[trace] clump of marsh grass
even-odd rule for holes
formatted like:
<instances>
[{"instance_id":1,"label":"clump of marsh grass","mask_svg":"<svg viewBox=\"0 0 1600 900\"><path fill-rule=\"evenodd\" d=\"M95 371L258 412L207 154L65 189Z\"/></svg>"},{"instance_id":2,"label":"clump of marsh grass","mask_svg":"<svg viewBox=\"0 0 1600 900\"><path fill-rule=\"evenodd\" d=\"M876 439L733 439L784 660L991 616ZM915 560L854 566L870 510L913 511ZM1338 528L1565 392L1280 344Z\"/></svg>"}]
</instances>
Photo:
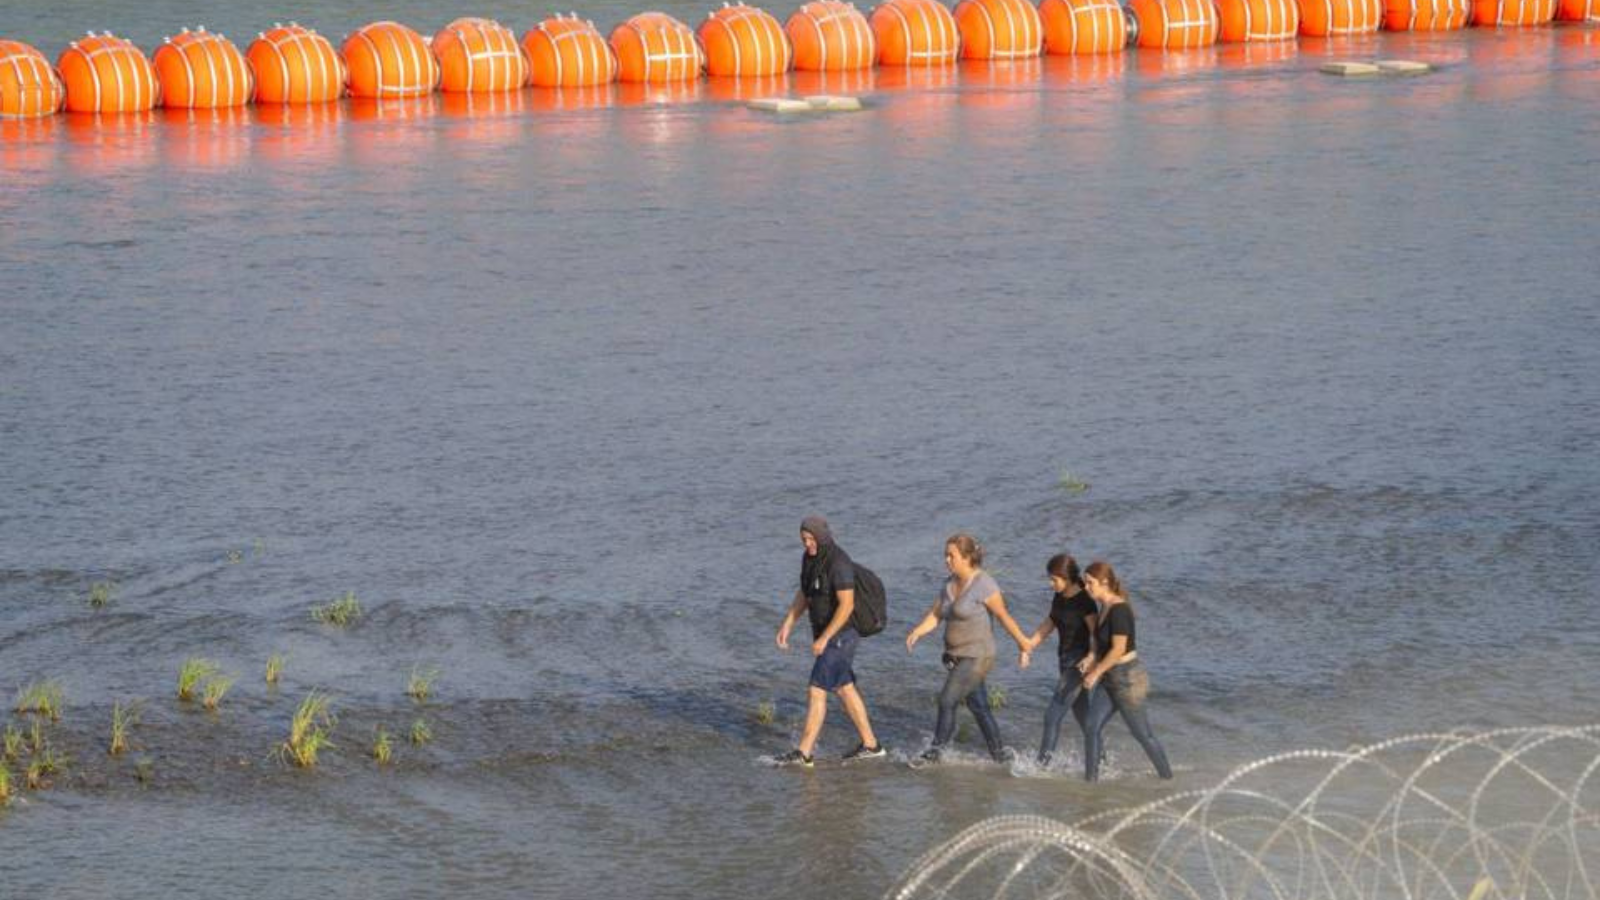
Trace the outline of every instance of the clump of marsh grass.
<instances>
[{"instance_id":1,"label":"clump of marsh grass","mask_svg":"<svg viewBox=\"0 0 1600 900\"><path fill-rule=\"evenodd\" d=\"M12 792L11 779L11 774L9 769L4 762L0 762L0 807L9 804Z\"/></svg>"},{"instance_id":2,"label":"clump of marsh grass","mask_svg":"<svg viewBox=\"0 0 1600 900\"><path fill-rule=\"evenodd\" d=\"M419 718L412 723L409 732L409 742L416 746L422 746L432 741L433 735L431 728L425 720Z\"/></svg>"},{"instance_id":3,"label":"clump of marsh grass","mask_svg":"<svg viewBox=\"0 0 1600 900\"><path fill-rule=\"evenodd\" d=\"M376 731L375 739L372 749L373 759L380 765L388 765L392 759L392 738L384 727L379 726Z\"/></svg>"},{"instance_id":4,"label":"clump of marsh grass","mask_svg":"<svg viewBox=\"0 0 1600 900\"><path fill-rule=\"evenodd\" d=\"M775 705L769 701L763 701L757 704L754 713L754 720L759 724L764 726L771 725L776 721L776 714Z\"/></svg>"},{"instance_id":5,"label":"clump of marsh grass","mask_svg":"<svg viewBox=\"0 0 1600 900\"><path fill-rule=\"evenodd\" d=\"M13 726L8 724L5 729L3 739L3 759L14 763L20 757L24 743L24 734Z\"/></svg>"},{"instance_id":6,"label":"clump of marsh grass","mask_svg":"<svg viewBox=\"0 0 1600 900\"><path fill-rule=\"evenodd\" d=\"M136 701L126 704L115 702L112 710L111 731L108 754L116 757L128 749L128 734L131 728L139 722L140 704Z\"/></svg>"},{"instance_id":7,"label":"clump of marsh grass","mask_svg":"<svg viewBox=\"0 0 1600 900\"><path fill-rule=\"evenodd\" d=\"M26 773L27 788L33 791L51 786L48 776L60 773L66 766L69 760L63 755L58 755L52 748L46 748L43 752L36 754L30 763Z\"/></svg>"},{"instance_id":8,"label":"clump of marsh grass","mask_svg":"<svg viewBox=\"0 0 1600 900\"><path fill-rule=\"evenodd\" d=\"M265 672L265 682L270 685L275 685L279 682L284 665L285 659L282 654L271 654L267 660Z\"/></svg>"},{"instance_id":9,"label":"clump of marsh grass","mask_svg":"<svg viewBox=\"0 0 1600 900\"><path fill-rule=\"evenodd\" d=\"M335 721L331 711L331 697L314 689L303 700L292 718L289 738L281 747L282 753L299 768L315 767L320 750L332 747L330 733Z\"/></svg>"},{"instance_id":10,"label":"clump of marsh grass","mask_svg":"<svg viewBox=\"0 0 1600 900\"><path fill-rule=\"evenodd\" d=\"M178 679L177 696L180 701L189 702L195 698L197 691L202 691L206 683L219 674L219 667L212 661L197 657L190 657L181 666Z\"/></svg>"},{"instance_id":11,"label":"clump of marsh grass","mask_svg":"<svg viewBox=\"0 0 1600 900\"><path fill-rule=\"evenodd\" d=\"M212 711L217 710L223 698L231 688L235 681L234 677L223 674L217 674L207 679L203 687L202 703L205 709Z\"/></svg>"},{"instance_id":12,"label":"clump of marsh grass","mask_svg":"<svg viewBox=\"0 0 1600 900\"><path fill-rule=\"evenodd\" d=\"M990 709L995 711L1002 710L1007 706L1008 698L1006 691L1002 688L997 686L988 687L988 705Z\"/></svg>"},{"instance_id":13,"label":"clump of marsh grass","mask_svg":"<svg viewBox=\"0 0 1600 900\"><path fill-rule=\"evenodd\" d=\"M236 565L242 562L244 556L243 551L236 549L230 549L227 554L227 560L230 565Z\"/></svg>"},{"instance_id":14,"label":"clump of marsh grass","mask_svg":"<svg viewBox=\"0 0 1600 900\"><path fill-rule=\"evenodd\" d=\"M18 692L14 710L19 714L32 713L59 722L64 700L64 694L58 683L52 680L31 683Z\"/></svg>"},{"instance_id":15,"label":"clump of marsh grass","mask_svg":"<svg viewBox=\"0 0 1600 900\"><path fill-rule=\"evenodd\" d=\"M1086 492L1091 485L1087 482L1082 480L1069 471L1062 471L1057 484L1058 488L1065 493L1076 495Z\"/></svg>"},{"instance_id":16,"label":"clump of marsh grass","mask_svg":"<svg viewBox=\"0 0 1600 900\"><path fill-rule=\"evenodd\" d=\"M413 666L407 682L406 694L419 703L426 702L431 695L433 686L440 674L440 670L435 667L424 669L419 666Z\"/></svg>"},{"instance_id":17,"label":"clump of marsh grass","mask_svg":"<svg viewBox=\"0 0 1600 900\"><path fill-rule=\"evenodd\" d=\"M91 607L101 608L109 604L114 598L118 586L115 581L94 581L89 586L88 602Z\"/></svg>"},{"instance_id":18,"label":"clump of marsh grass","mask_svg":"<svg viewBox=\"0 0 1600 900\"><path fill-rule=\"evenodd\" d=\"M322 606L313 607L312 616L315 621L339 627L345 627L360 618L362 610L354 592L350 591Z\"/></svg>"},{"instance_id":19,"label":"clump of marsh grass","mask_svg":"<svg viewBox=\"0 0 1600 900\"><path fill-rule=\"evenodd\" d=\"M29 738L30 747L33 754L41 753L45 749L46 743L43 732L42 724L41 720L35 719L32 723Z\"/></svg>"}]
</instances>

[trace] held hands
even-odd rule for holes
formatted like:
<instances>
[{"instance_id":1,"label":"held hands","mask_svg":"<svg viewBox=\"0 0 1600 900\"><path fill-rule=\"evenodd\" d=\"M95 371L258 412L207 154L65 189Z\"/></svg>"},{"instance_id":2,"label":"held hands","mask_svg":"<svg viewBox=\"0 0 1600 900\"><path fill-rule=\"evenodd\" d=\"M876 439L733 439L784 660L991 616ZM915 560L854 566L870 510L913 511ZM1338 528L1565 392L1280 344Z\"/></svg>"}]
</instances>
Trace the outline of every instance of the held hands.
<instances>
[{"instance_id":1,"label":"held hands","mask_svg":"<svg viewBox=\"0 0 1600 900\"><path fill-rule=\"evenodd\" d=\"M1031 662L1031 651L1028 649L1024 649L1020 651L1019 660L1019 667L1023 669L1027 669Z\"/></svg>"},{"instance_id":2,"label":"held hands","mask_svg":"<svg viewBox=\"0 0 1600 900\"><path fill-rule=\"evenodd\" d=\"M1086 674L1091 670L1095 661L1093 654L1087 655L1076 664L1076 667L1081 673Z\"/></svg>"},{"instance_id":3,"label":"held hands","mask_svg":"<svg viewBox=\"0 0 1600 900\"><path fill-rule=\"evenodd\" d=\"M1097 685L1103 674L1103 673L1097 670L1092 670L1087 672L1084 678L1083 683L1085 690L1091 690Z\"/></svg>"}]
</instances>

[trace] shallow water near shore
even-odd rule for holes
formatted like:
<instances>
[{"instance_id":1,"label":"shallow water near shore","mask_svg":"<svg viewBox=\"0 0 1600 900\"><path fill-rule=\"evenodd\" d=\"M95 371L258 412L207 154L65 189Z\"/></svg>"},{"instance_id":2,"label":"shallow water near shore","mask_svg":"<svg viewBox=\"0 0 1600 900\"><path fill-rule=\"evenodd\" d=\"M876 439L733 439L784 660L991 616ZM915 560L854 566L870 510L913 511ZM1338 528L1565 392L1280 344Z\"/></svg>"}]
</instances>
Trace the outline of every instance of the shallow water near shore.
<instances>
[{"instance_id":1,"label":"shallow water near shore","mask_svg":"<svg viewBox=\"0 0 1600 900\"><path fill-rule=\"evenodd\" d=\"M862 78L866 113L783 121L743 109L732 86L577 98L527 92L508 106L348 105L305 116L63 118L5 130L0 149L0 691L54 677L68 701L50 739L72 758L65 775L0 812L0 880L20 896L857 897L881 894L920 853L982 817L1021 812L1073 819L1199 786L1266 752L1367 742L1409 730L1596 721L1600 515L1600 245L1593 207L1600 30L1560 27L1075 60ZM943 537L959 529L981 536L1014 612L1030 628L1047 608L1042 562L1059 549L1115 561L1137 604L1153 722L1179 773L1159 783L1118 722L1106 783L1082 785L1073 753L1049 771L981 763L975 733L952 765L912 771L902 762L926 743L941 673L934 645L907 657L899 638L938 588ZM891 589L891 632L863 643L856 672L892 759L799 772L765 765L796 738L809 656L771 643L799 564L798 519L817 511ZM188 21L94 19L90 6L7 3L0 30L55 53L71 32L107 26L147 44ZM314 686L331 692L340 721L318 771L291 770L272 757L295 704ZM1026 755L1036 743L1055 660L1044 652L1030 670L997 664L1006 742ZM171 699L186 657L212 657L240 679L215 715ZM1314 71L1329 56L1417 57L1440 65L1426 77L1350 83ZM434 29L452 14L353 5L296 16L334 35L374 17ZM436 737L381 769L364 756L378 725L400 735L421 715ZM112 702L145 698L130 754L104 756ZM313 622L309 610L352 590L366 613L346 630ZM402 693L417 664L443 671L426 705ZM242 6L218 11L237 38L267 23ZM836 758L855 742L835 711L821 749ZM260 673L270 653L287 654L283 683L268 689ZM85 599L98 580L117 584L103 609ZM506 7L471 9L527 27Z\"/></svg>"}]
</instances>

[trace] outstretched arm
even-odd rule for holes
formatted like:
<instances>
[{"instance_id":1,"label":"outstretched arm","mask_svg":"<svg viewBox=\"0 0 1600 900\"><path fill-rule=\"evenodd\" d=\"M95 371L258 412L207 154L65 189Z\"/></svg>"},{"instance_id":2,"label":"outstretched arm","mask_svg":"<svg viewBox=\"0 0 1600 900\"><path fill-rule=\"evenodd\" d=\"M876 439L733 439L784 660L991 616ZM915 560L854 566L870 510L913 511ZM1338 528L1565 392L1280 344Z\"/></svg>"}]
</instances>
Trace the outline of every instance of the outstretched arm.
<instances>
[{"instance_id":1,"label":"outstretched arm","mask_svg":"<svg viewBox=\"0 0 1600 900\"><path fill-rule=\"evenodd\" d=\"M912 651L916 643L923 637L935 630L938 625L938 613L940 604L937 599L922 619L908 634L905 642L908 653Z\"/></svg>"},{"instance_id":2,"label":"outstretched arm","mask_svg":"<svg viewBox=\"0 0 1600 900\"><path fill-rule=\"evenodd\" d=\"M1021 650L1031 650L1028 636L1024 634L1007 610L1002 594L997 592L985 600L984 604L992 614L998 618L1002 625Z\"/></svg>"},{"instance_id":3,"label":"outstretched arm","mask_svg":"<svg viewBox=\"0 0 1600 900\"><path fill-rule=\"evenodd\" d=\"M794 597L781 624L776 636L776 643L779 648L788 650L788 641L792 628L799 617L809 606L803 592L797 589Z\"/></svg>"}]
</instances>

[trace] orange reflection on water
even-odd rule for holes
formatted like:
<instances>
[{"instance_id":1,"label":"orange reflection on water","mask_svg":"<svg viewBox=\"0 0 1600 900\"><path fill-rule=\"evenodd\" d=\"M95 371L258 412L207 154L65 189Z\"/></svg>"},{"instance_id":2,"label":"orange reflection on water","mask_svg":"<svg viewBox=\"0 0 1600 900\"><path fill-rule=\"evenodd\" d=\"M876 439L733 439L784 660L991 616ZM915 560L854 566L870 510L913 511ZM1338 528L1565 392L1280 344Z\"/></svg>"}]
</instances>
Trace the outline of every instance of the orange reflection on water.
<instances>
[{"instance_id":1,"label":"orange reflection on water","mask_svg":"<svg viewBox=\"0 0 1600 900\"><path fill-rule=\"evenodd\" d=\"M252 118L247 106L216 109L159 109L161 155L164 163L173 168L217 168L238 165L249 152L251 131L248 126Z\"/></svg>"},{"instance_id":2,"label":"orange reflection on water","mask_svg":"<svg viewBox=\"0 0 1600 900\"><path fill-rule=\"evenodd\" d=\"M614 85L599 85L600 86L554 88L542 87L533 87L524 92L530 110L537 112L555 112L571 110L601 109L614 106L616 102Z\"/></svg>"},{"instance_id":3,"label":"orange reflection on water","mask_svg":"<svg viewBox=\"0 0 1600 900\"><path fill-rule=\"evenodd\" d=\"M1215 62L1220 69L1237 71L1280 66L1298 59L1299 54L1298 43L1293 40L1242 42L1216 45Z\"/></svg>"},{"instance_id":4,"label":"orange reflection on water","mask_svg":"<svg viewBox=\"0 0 1600 900\"><path fill-rule=\"evenodd\" d=\"M256 126L256 134L251 146L252 156L271 161L326 162L338 155L340 124L344 117L344 105L338 102L314 104L276 105L258 105L250 108L250 114Z\"/></svg>"},{"instance_id":5,"label":"orange reflection on water","mask_svg":"<svg viewBox=\"0 0 1600 900\"><path fill-rule=\"evenodd\" d=\"M732 77L709 77L704 81L703 99L713 102L742 102L765 97L788 96L791 91L788 78L782 75L738 78Z\"/></svg>"},{"instance_id":6,"label":"orange reflection on water","mask_svg":"<svg viewBox=\"0 0 1600 900\"><path fill-rule=\"evenodd\" d=\"M957 65L952 65L921 67L883 66L877 70L876 86L879 91L937 90L951 87L958 83L959 77Z\"/></svg>"},{"instance_id":7,"label":"orange reflection on water","mask_svg":"<svg viewBox=\"0 0 1600 900\"><path fill-rule=\"evenodd\" d=\"M1041 59L1042 80L1052 89L1073 84L1101 84L1118 81L1124 78L1131 63L1132 54L1124 52L1110 54L1048 55Z\"/></svg>"},{"instance_id":8,"label":"orange reflection on water","mask_svg":"<svg viewBox=\"0 0 1600 900\"><path fill-rule=\"evenodd\" d=\"M1472 29L1467 44L1467 83L1472 99L1499 102L1523 98L1549 90L1557 79L1552 63L1556 50L1556 29L1545 27L1510 27L1497 29Z\"/></svg>"},{"instance_id":9,"label":"orange reflection on water","mask_svg":"<svg viewBox=\"0 0 1600 900\"><path fill-rule=\"evenodd\" d=\"M996 61L980 60L963 60L958 64L960 89L959 102L964 108L1002 110L1012 112L1039 107L1043 100L1042 82L1043 64L1039 57L1025 59Z\"/></svg>"},{"instance_id":10,"label":"orange reflection on water","mask_svg":"<svg viewBox=\"0 0 1600 900\"><path fill-rule=\"evenodd\" d=\"M72 168L89 177L104 177L152 165L156 159L154 115L151 111L125 113L69 113L61 116L67 141L66 159Z\"/></svg>"},{"instance_id":11,"label":"orange reflection on water","mask_svg":"<svg viewBox=\"0 0 1600 900\"><path fill-rule=\"evenodd\" d=\"M876 68L847 71L796 71L789 73L791 87L796 96L822 95L859 95L876 90Z\"/></svg>"},{"instance_id":12,"label":"orange reflection on water","mask_svg":"<svg viewBox=\"0 0 1600 900\"><path fill-rule=\"evenodd\" d=\"M15 183L22 174L33 172L43 172L51 167L58 155L57 143L61 132L61 115L41 118L23 119L0 118L0 170L4 171L8 181Z\"/></svg>"},{"instance_id":13,"label":"orange reflection on water","mask_svg":"<svg viewBox=\"0 0 1600 900\"><path fill-rule=\"evenodd\" d=\"M381 173L390 184L402 187L422 175L423 169L407 163L418 157L430 147L435 138L434 130L415 126L437 114L439 107L438 94L414 98L376 99L359 98L347 101L349 122L342 132L344 145L357 166Z\"/></svg>"},{"instance_id":14,"label":"orange reflection on water","mask_svg":"<svg viewBox=\"0 0 1600 900\"><path fill-rule=\"evenodd\" d=\"M500 147L516 141L523 132L523 120L531 106L528 90L517 90L486 93L449 93L440 95L439 108L446 125L444 132L445 139L466 147Z\"/></svg>"},{"instance_id":15,"label":"orange reflection on water","mask_svg":"<svg viewBox=\"0 0 1600 900\"><path fill-rule=\"evenodd\" d=\"M668 105L694 103L700 100L704 91L704 81L697 79L661 84L652 84L628 82L615 84L617 105L625 107L636 106Z\"/></svg>"}]
</instances>

